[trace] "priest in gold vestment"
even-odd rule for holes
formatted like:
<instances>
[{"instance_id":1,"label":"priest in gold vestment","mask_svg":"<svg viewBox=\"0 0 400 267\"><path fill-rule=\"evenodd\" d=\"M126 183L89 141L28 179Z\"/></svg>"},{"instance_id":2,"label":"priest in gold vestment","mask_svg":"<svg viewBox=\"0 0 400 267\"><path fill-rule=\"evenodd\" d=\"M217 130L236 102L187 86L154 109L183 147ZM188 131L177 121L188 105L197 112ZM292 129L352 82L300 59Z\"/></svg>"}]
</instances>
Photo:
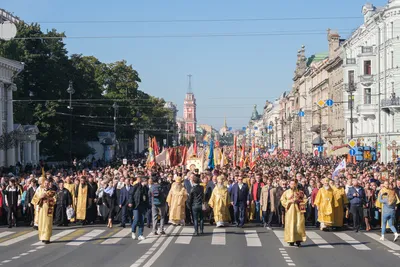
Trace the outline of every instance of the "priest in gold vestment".
<instances>
[{"instance_id":1,"label":"priest in gold vestment","mask_svg":"<svg viewBox=\"0 0 400 267\"><path fill-rule=\"evenodd\" d=\"M290 181L290 189L286 190L282 195L280 200L282 205L285 209L285 217L284 240L285 242L289 243L290 246L294 246L295 242L299 248L302 242L306 242L305 222L305 218L304 214L306 210L306 206L307 198L303 191L299 190L297 187L297 180L294 179Z\"/></svg>"},{"instance_id":2,"label":"priest in gold vestment","mask_svg":"<svg viewBox=\"0 0 400 267\"><path fill-rule=\"evenodd\" d=\"M38 195L42 195L42 194L44 190L44 183L46 179L44 175L43 175L39 178L38 183L39 185L35 192L35 195L37 191L38 193ZM34 229L38 230L39 220L39 215L38 217L39 211L39 206L35 204L32 203L34 206L35 211L34 216Z\"/></svg>"},{"instance_id":3,"label":"priest in gold vestment","mask_svg":"<svg viewBox=\"0 0 400 267\"><path fill-rule=\"evenodd\" d=\"M229 208L230 198L227 187L224 185L224 181L223 176L219 176L217 179L217 184L213 191L210 199L208 203L209 203L210 207L213 208L214 214L214 221L216 222L216 226L219 227L224 226L230 221L230 217Z\"/></svg>"},{"instance_id":4,"label":"priest in gold vestment","mask_svg":"<svg viewBox=\"0 0 400 267\"><path fill-rule=\"evenodd\" d=\"M31 202L33 204L38 206L38 228L39 240L46 244L49 244L52 233L53 218L54 212L54 208L56 200L56 192L51 189L51 184L49 180L45 180L43 184L43 190L37 190Z\"/></svg>"},{"instance_id":5,"label":"priest in gold vestment","mask_svg":"<svg viewBox=\"0 0 400 267\"><path fill-rule=\"evenodd\" d=\"M177 177L176 176L175 181L172 185L166 200L169 206L169 219L172 223L174 225L182 224L184 222L185 218L185 208L186 204L185 203L188 197L188 194L186 190L182 184L182 179L181 177Z\"/></svg>"},{"instance_id":6,"label":"priest in gold vestment","mask_svg":"<svg viewBox=\"0 0 400 267\"><path fill-rule=\"evenodd\" d=\"M333 189L329 184L330 180L329 178L325 178L322 180L323 186L319 190L313 203L318 207L318 220L320 223L320 230L327 230L327 227L332 227L334 220L334 209L338 207L339 205L337 201L335 193Z\"/></svg>"},{"instance_id":7,"label":"priest in gold vestment","mask_svg":"<svg viewBox=\"0 0 400 267\"><path fill-rule=\"evenodd\" d=\"M83 222L83 224L86 224L87 211L88 203L88 186L85 175L80 178L80 183L75 189L76 209L76 215L75 217L77 221L79 221L78 220Z\"/></svg>"},{"instance_id":8,"label":"priest in gold vestment","mask_svg":"<svg viewBox=\"0 0 400 267\"><path fill-rule=\"evenodd\" d=\"M340 228L343 227L344 220L345 214L345 208L348 206L349 202L346 195L344 186L340 184L340 180L336 178L334 183L336 184L332 187L334 191L335 197L338 203L338 206L334 208L333 212L334 214L334 220L332 226L336 228Z\"/></svg>"},{"instance_id":9,"label":"priest in gold vestment","mask_svg":"<svg viewBox=\"0 0 400 267\"><path fill-rule=\"evenodd\" d=\"M70 176L67 176L65 179L64 187L71 193L72 199L72 207L76 212L76 207L75 190L75 184L71 182L71 180ZM75 218L71 218L70 222L74 222L75 220Z\"/></svg>"}]
</instances>

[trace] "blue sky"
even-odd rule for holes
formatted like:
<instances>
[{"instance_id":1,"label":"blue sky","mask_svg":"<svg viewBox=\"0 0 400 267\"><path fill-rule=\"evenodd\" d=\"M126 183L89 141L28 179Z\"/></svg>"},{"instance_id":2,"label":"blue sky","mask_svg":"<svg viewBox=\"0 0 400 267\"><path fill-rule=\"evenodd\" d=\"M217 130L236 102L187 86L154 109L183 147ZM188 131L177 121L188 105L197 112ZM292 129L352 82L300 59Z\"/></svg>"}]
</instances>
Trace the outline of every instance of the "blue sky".
<instances>
[{"instance_id":1,"label":"blue sky","mask_svg":"<svg viewBox=\"0 0 400 267\"><path fill-rule=\"evenodd\" d=\"M30 22L40 22L43 29L55 28L59 31L65 31L68 36L102 36L177 35L243 33L300 33L306 31L312 31L318 34L193 38L140 38L118 39L66 39L69 54L76 53L95 56L105 63L125 59L138 71L142 81L139 89L177 104L181 116L184 96L187 90L187 74L193 74L192 86L197 100L197 117L198 123L210 124L217 128L221 127L225 115L229 126L239 128L246 126L253 109L253 105L257 103L260 114L266 99L273 100L285 91L291 90L293 72L295 67L297 51L304 43L308 57L314 53L327 51L326 28L337 29L344 39L363 22L361 10L367 0L339 0L275 1L259 0L255 1L209 0L196 1L184 0L118 0L113 1L97 0L35 0L2 0L1 7ZM360 17L355 19L313 20L285 20L225 22L145 23L66 23L66 21L143 20L177 20L250 18L284 18L306 17ZM374 0L373 5L380 6L386 4L388 0Z\"/></svg>"}]
</instances>

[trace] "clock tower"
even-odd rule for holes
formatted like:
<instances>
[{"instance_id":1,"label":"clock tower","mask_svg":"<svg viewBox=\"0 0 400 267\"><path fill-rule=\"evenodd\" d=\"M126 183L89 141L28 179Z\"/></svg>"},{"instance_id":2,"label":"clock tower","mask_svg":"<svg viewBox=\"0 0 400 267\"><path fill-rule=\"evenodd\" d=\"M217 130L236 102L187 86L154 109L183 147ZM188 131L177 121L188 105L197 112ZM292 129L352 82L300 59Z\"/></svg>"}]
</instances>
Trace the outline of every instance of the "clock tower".
<instances>
[{"instance_id":1,"label":"clock tower","mask_svg":"<svg viewBox=\"0 0 400 267\"><path fill-rule=\"evenodd\" d=\"M192 75L188 75L189 81L188 87L188 91L186 94L184 102L183 111L184 124L185 136L188 139L192 137L195 137L196 133L197 120L196 117L196 100L194 95L192 91L191 83L191 79Z\"/></svg>"}]
</instances>

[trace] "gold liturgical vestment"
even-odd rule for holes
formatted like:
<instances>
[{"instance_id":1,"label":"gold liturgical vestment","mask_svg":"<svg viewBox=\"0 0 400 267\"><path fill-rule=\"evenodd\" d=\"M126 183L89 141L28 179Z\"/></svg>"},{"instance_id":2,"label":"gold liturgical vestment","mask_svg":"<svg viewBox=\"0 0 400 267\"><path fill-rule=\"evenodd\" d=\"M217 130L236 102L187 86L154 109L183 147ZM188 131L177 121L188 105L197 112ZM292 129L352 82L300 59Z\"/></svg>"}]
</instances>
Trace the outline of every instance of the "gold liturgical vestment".
<instances>
[{"instance_id":1,"label":"gold liturgical vestment","mask_svg":"<svg viewBox=\"0 0 400 267\"><path fill-rule=\"evenodd\" d=\"M305 224L305 216L301 210L305 211L305 205L307 201L305 194L297 189L293 190L288 188L282 195L280 200L283 206L286 210L285 218L284 239L285 242L292 243L297 241L304 242L306 241ZM289 203L294 199L295 203Z\"/></svg>"},{"instance_id":2,"label":"gold liturgical vestment","mask_svg":"<svg viewBox=\"0 0 400 267\"><path fill-rule=\"evenodd\" d=\"M53 218L55 202L56 202L56 195L55 191L51 190L46 190L42 189L36 191L31 203L38 206L38 228L39 240L44 241L50 241L52 233ZM42 198L42 196L44 193L46 197Z\"/></svg>"},{"instance_id":3,"label":"gold liturgical vestment","mask_svg":"<svg viewBox=\"0 0 400 267\"><path fill-rule=\"evenodd\" d=\"M182 223L180 222L185 219L185 202L187 199L187 192L185 188L183 187L181 183L177 183L175 182L172 186L167 198L167 202L169 206L169 220L176 224Z\"/></svg>"},{"instance_id":4,"label":"gold liturgical vestment","mask_svg":"<svg viewBox=\"0 0 400 267\"><path fill-rule=\"evenodd\" d=\"M209 201L209 205L213 208L215 222L229 222L230 220L229 206L228 206L230 202L230 197L228 193L228 189L224 186L219 186L217 185L214 189L212 193L211 197Z\"/></svg>"},{"instance_id":5,"label":"gold liturgical vestment","mask_svg":"<svg viewBox=\"0 0 400 267\"><path fill-rule=\"evenodd\" d=\"M76 220L84 220L86 219L87 201L87 197L88 185L86 184L82 187L81 183L78 188L78 194L76 204Z\"/></svg>"},{"instance_id":6,"label":"gold liturgical vestment","mask_svg":"<svg viewBox=\"0 0 400 267\"><path fill-rule=\"evenodd\" d=\"M36 204L32 203L33 199L32 198L31 204L35 205L34 206L35 211L34 214L34 225L37 226L38 226L39 222L39 206ZM40 197L44 191L43 187L41 186L40 186L36 189L35 194L37 193Z\"/></svg>"},{"instance_id":7,"label":"gold liturgical vestment","mask_svg":"<svg viewBox=\"0 0 400 267\"><path fill-rule=\"evenodd\" d=\"M73 183L65 183L64 186L71 194L72 198L72 208L73 208L75 212L76 210L76 205L75 188L75 184ZM75 218L73 218L69 221L72 222L76 221L75 220Z\"/></svg>"},{"instance_id":8,"label":"gold liturgical vestment","mask_svg":"<svg viewBox=\"0 0 400 267\"><path fill-rule=\"evenodd\" d=\"M334 216L334 220L332 226L337 227L343 227L344 217L344 208L349 202L344 188L331 187L334 191L335 197L338 203L338 206L334 208L333 212Z\"/></svg>"},{"instance_id":9,"label":"gold liturgical vestment","mask_svg":"<svg viewBox=\"0 0 400 267\"><path fill-rule=\"evenodd\" d=\"M324 187L323 187L319 189L315 199L314 203L318 208L318 221L322 223L326 226L332 226L332 225L334 221L334 208L337 208L339 204L338 203L335 196L334 190L329 186L328 190Z\"/></svg>"}]
</instances>

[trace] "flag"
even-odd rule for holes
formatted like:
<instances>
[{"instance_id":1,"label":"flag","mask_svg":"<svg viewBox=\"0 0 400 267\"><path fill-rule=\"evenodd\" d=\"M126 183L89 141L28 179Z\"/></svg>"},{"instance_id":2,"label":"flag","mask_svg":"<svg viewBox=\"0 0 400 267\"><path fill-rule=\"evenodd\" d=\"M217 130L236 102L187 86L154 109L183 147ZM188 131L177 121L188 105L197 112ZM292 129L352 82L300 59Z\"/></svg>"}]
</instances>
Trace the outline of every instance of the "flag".
<instances>
[{"instance_id":1,"label":"flag","mask_svg":"<svg viewBox=\"0 0 400 267\"><path fill-rule=\"evenodd\" d=\"M241 153L240 162L239 164L241 169L244 168L245 160L245 143L246 141L244 137L243 140L243 141L241 149Z\"/></svg>"},{"instance_id":2,"label":"flag","mask_svg":"<svg viewBox=\"0 0 400 267\"><path fill-rule=\"evenodd\" d=\"M194 153L193 154L194 148L192 143L187 151L187 156L185 157L190 158L192 157Z\"/></svg>"},{"instance_id":3,"label":"flag","mask_svg":"<svg viewBox=\"0 0 400 267\"><path fill-rule=\"evenodd\" d=\"M165 165L170 165L168 164L167 163L167 155L168 157L167 149L164 149L160 154L156 156L156 162L157 162L162 165L167 166Z\"/></svg>"},{"instance_id":4,"label":"flag","mask_svg":"<svg viewBox=\"0 0 400 267\"><path fill-rule=\"evenodd\" d=\"M194 141L193 154L196 158L197 156L197 142L196 137Z\"/></svg>"},{"instance_id":5,"label":"flag","mask_svg":"<svg viewBox=\"0 0 400 267\"><path fill-rule=\"evenodd\" d=\"M159 148L155 137L153 137L152 141L153 145L154 155L156 156L160 154Z\"/></svg>"},{"instance_id":6,"label":"flag","mask_svg":"<svg viewBox=\"0 0 400 267\"><path fill-rule=\"evenodd\" d=\"M236 168L237 162L237 137L235 134L234 139L233 155L232 157L233 167L234 168Z\"/></svg>"},{"instance_id":7,"label":"flag","mask_svg":"<svg viewBox=\"0 0 400 267\"><path fill-rule=\"evenodd\" d=\"M210 150L208 160L208 168L210 169L214 169L215 165L214 164L214 142L215 141L211 140L210 145Z\"/></svg>"},{"instance_id":8,"label":"flag","mask_svg":"<svg viewBox=\"0 0 400 267\"><path fill-rule=\"evenodd\" d=\"M336 175L337 177L340 171L341 170L346 168L346 161L347 160L343 159L336 168L332 175L332 180Z\"/></svg>"},{"instance_id":9,"label":"flag","mask_svg":"<svg viewBox=\"0 0 400 267\"><path fill-rule=\"evenodd\" d=\"M251 170L254 169L256 161L256 152L255 141L253 138L252 143L252 144L250 156L250 168Z\"/></svg>"},{"instance_id":10,"label":"flag","mask_svg":"<svg viewBox=\"0 0 400 267\"><path fill-rule=\"evenodd\" d=\"M147 162L146 162L148 167L152 167L155 166L156 162L155 163L154 146L153 140L149 137L149 141L148 154Z\"/></svg>"},{"instance_id":11,"label":"flag","mask_svg":"<svg viewBox=\"0 0 400 267\"><path fill-rule=\"evenodd\" d=\"M181 165L184 166L185 166L187 162L188 150L188 149L185 145L183 148L182 154L182 158Z\"/></svg>"}]
</instances>

